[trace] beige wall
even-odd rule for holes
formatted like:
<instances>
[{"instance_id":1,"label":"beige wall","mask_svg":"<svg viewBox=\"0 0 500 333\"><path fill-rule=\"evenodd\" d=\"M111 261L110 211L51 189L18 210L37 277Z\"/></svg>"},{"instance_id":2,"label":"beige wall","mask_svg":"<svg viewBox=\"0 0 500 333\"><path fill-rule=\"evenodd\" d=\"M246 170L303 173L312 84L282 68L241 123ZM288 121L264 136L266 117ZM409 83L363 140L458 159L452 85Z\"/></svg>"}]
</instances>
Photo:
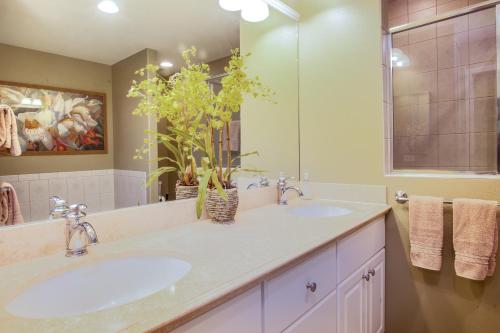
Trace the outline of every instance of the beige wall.
<instances>
[{"instance_id":1,"label":"beige wall","mask_svg":"<svg viewBox=\"0 0 500 333\"><path fill-rule=\"evenodd\" d=\"M117 169L143 171L148 173L155 169L158 164L153 162L157 157L157 149L156 140L150 136L151 145L149 155L141 159L133 159L136 154L136 149L141 148L146 137L145 131L148 130L156 131L156 121L153 117L145 116L140 117L132 114L139 100L126 97L134 79L138 81L144 79L134 73L148 64L157 64L157 55L156 51L149 49L145 49L117 63L112 66L113 88L113 124L115 129L114 142L116 148L114 154L114 167ZM151 202L157 200L157 185L153 184L150 189L148 201Z\"/></svg>"},{"instance_id":2,"label":"beige wall","mask_svg":"<svg viewBox=\"0 0 500 333\"><path fill-rule=\"evenodd\" d=\"M388 185L389 202L394 206L386 227L387 254L386 272L387 276L386 289L386 333L437 333L450 332L471 333L475 332L490 333L499 332L500 322L498 299L500 292L500 272L485 282L475 282L456 277L453 271L451 229L451 215L449 211L445 211L445 241L443 271L432 272L414 268L409 264L408 223L408 208L395 203L392 198L394 191L401 189L411 194L434 195L450 198L469 197L500 200L500 179L452 179L397 177L384 177L383 128L383 108L381 58L381 18L378 0L309 0L300 3L299 10L301 14L300 39L300 107L301 129L301 169L310 171L312 180L348 183Z\"/></svg>"},{"instance_id":3,"label":"beige wall","mask_svg":"<svg viewBox=\"0 0 500 333\"><path fill-rule=\"evenodd\" d=\"M76 59L43 52L0 44L0 80L15 82L35 84L66 88L86 90L107 93L107 116L108 154L83 155L35 156L7 157L0 157L0 175L51 172L57 172L96 169L106 169L113 168L113 120L111 66Z\"/></svg>"},{"instance_id":4,"label":"beige wall","mask_svg":"<svg viewBox=\"0 0 500 333\"><path fill-rule=\"evenodd\" d=\"M258 150L261 157L244 158L242 166L253 166L267 171L266 175L275 178L281 170L289 176L299 177L298 97L297 30L297 23L291 19L271 8L270 17L265 21L257 23L250 23L242 21L240 25L240 39L241 49L243 54L251 52L251 56L248 61L249 72L260 77L263 83L271 87L276 93L275 104L264 101L247 98L242 106L241 119L242 153Z\"/></svg>"}]
</instances>

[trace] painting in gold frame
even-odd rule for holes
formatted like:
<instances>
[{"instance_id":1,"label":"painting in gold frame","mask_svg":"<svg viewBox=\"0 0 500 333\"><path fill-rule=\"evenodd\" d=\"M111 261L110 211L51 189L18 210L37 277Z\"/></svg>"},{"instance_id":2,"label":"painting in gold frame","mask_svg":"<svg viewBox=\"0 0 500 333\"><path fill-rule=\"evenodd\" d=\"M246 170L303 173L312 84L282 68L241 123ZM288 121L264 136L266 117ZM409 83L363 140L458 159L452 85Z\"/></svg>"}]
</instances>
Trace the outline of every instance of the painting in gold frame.
<instances>
[{"instance_id":1,"label":"painting in gold frame","mask_svg":"<svg viewBox=\"0 0 500 333\"><path fill-rule=\"evenodd\" d=\"M18 134L21 145L22 155L58 155L81 154L103 154L107 152L106 94L102 93L38 85L0 81L0 104L9 105L13 110L17 120Z\"/></svg>"}]
</instances>

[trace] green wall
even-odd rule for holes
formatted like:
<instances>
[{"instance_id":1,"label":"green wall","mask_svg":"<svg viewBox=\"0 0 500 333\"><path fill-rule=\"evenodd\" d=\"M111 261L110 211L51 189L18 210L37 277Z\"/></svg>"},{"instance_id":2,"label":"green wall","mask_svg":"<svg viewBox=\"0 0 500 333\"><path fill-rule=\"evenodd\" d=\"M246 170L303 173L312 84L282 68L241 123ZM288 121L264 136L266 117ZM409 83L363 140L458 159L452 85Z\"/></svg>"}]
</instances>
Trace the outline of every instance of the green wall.
<instances>
[{"instance_id":1,"label":"green wall","mask_svg":"<svg viewBox=\"0 0 500 333\"><path fill-rule=\"evenodd\" d=\"M297 33L298 25L296 21L271 8L269 18L262 22L256 23L240 22L240 47L243 54L252 53L247 62L249 73L253 76L259 76L262 82L272 88L275 92L274 103L266 101L247 98L242 106L241 115L241 147L243 153L257 150L260 156L243 158L242 165L267 170L266 175L273 178L277 177L279 172L283 171L288 176L299 177L299 154L298 101L298 64L297 60L298 44Z\"/></svg>"},{"instance_id":2,"label":"green wall","mask_svg":"<svg viewBox=\"0 0 500 333\"><path fill-rule=\"evenodd\" d=\"M500 332L500 272L485 282L474 282L455 276L453 266L451 211L445 211L445 241L443 271L432 272L414 268L409 264L408 217L407 208L394 202L392 198L394 191L401 189L411 194L444 196L448 198L467 197L500 200L500 179L461 179L398 177L384 176L383 127L383 110L380 2L372 0L309 0L299 2L298 9L301 15L299 52L300 66L300 114L301 170L310 172L312 181L387 185L388 197L393 210L388 219L386 234L387 250L386 261L386 333L442 333L447 332L462 333L487 333Z\"/></svg>"}]
</instances>

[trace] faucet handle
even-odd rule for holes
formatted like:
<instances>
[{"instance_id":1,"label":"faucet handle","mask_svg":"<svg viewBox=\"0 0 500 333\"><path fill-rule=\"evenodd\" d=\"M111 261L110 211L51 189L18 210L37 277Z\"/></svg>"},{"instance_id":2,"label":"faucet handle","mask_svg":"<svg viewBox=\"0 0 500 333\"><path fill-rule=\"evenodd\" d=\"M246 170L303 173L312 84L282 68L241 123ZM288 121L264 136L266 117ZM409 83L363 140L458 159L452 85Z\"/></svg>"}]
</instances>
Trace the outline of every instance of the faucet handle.
<instances>
[{"instance_id":1,"label":"faucet handle","mask_svg":"<svg viewBox=\"0 0 500 333\"><path fill-rule=\"evenodd\" d=\"M278 184L287 184L285 183L289 180L295 180L295 177L291 176L292 177L286 176L282 173L280 173L280 177L278 179Z\"/></svg>"},{"instance_id":2,"label":"faucet handle","mask_svg":"<svg viewBox=\"0 0 500 333\"><path fill-rule=\"evenodd\" d=\"M54 204L56 206L63 206L67 204L65 200L58 196L55 195L50 198L50 199Z\"/></svg>"},{"instance_id":3,"label":"faucet handle","mask_svg":"<svg viewBox=\"0 0 500 333\"><path fill-rule=\"evenodd\" d=\"M54 203L53 208L50 209L50 218L58 217L60 216L64 216L67 212L69 208L66 201L60 197L58 196L53 196L49 199Z\"/></svg>"},{"instance_id":4,"label":"faucet handle","mask_svg":"<svg viewBox=\"0 0 500 333\"><path fill-rule=\"evenodd\" d=\"M70 212L66 216L70 218L79 219L84 217L88 214L86 214L87 205L83 204L72 204L74 205L70 205L69 208Z\"/></svg>"},{"instance_id":5,"label":"faucet handle","mask_svg":"<svg viewBox=\"0 0 500 333\"><path fill-rule=\"evenodd\" d=\"M265 187L269 186L269 179L265 176L261 176L260 179L259 183L260 187Z\"/></svg>"}]
</instances>

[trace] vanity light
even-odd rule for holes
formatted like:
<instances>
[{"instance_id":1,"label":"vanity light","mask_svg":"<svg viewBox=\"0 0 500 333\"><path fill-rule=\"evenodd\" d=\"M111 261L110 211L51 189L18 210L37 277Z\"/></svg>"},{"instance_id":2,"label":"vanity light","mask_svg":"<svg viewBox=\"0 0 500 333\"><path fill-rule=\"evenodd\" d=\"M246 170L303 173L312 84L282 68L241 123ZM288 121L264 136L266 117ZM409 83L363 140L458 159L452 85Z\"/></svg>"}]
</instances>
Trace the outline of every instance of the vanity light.
<instances>
[{"instance_id":1,"label":"vanity light","mask_svg":"<svg viewBox=\"0 0 500 333\"><path fill-rule=\"evenodd\" d=\"M238 11L242 9L243 1L245 0L219 0L219 3L220 7L228 11Z\"/></svg>"},{"instance_id":2,"label":"vanity light","mask_svg":"<svg viewBox=\"0 0 500 333\"><path fill-rule=\"evenodd\" d=\"M403 67L404 63L402 61L398 61L397 63L396 61L396 66L399 67Z\"/></svg>"},{"instance_id":3,"label":"vanity light","mask_svg":"<svg viewBox=\"0 0 500 333\"><path fill-rule=\"evenodd\" d=\"M267 3L262 0L245 0L243 4L241 11L241 16L245 21L252 22L259 22L265 20L269 15L269 8Z\"/></svg>"},{"instance_id":4,"label":"vanity light","mask_svg":"<svg viewBox=\"0 0 500 333\"><path fill-rule=\"evenodd\" d=\"M167 61L164 61L160 63L160 67L165 68L169 68L173 67L173 64L171 62Z\"/></svg>"},{"instance_id":5,"label":"vanity light","mask_svg":"<svg viewBox=\"0 0 500 333\"><path fill-rule=\"evenodd\" d=\"M104 0L98 3L98 9L105 13L110 14L114 14L119 12L119 8L115 2L110 0Z\"/></svg>"}]
</instances>

